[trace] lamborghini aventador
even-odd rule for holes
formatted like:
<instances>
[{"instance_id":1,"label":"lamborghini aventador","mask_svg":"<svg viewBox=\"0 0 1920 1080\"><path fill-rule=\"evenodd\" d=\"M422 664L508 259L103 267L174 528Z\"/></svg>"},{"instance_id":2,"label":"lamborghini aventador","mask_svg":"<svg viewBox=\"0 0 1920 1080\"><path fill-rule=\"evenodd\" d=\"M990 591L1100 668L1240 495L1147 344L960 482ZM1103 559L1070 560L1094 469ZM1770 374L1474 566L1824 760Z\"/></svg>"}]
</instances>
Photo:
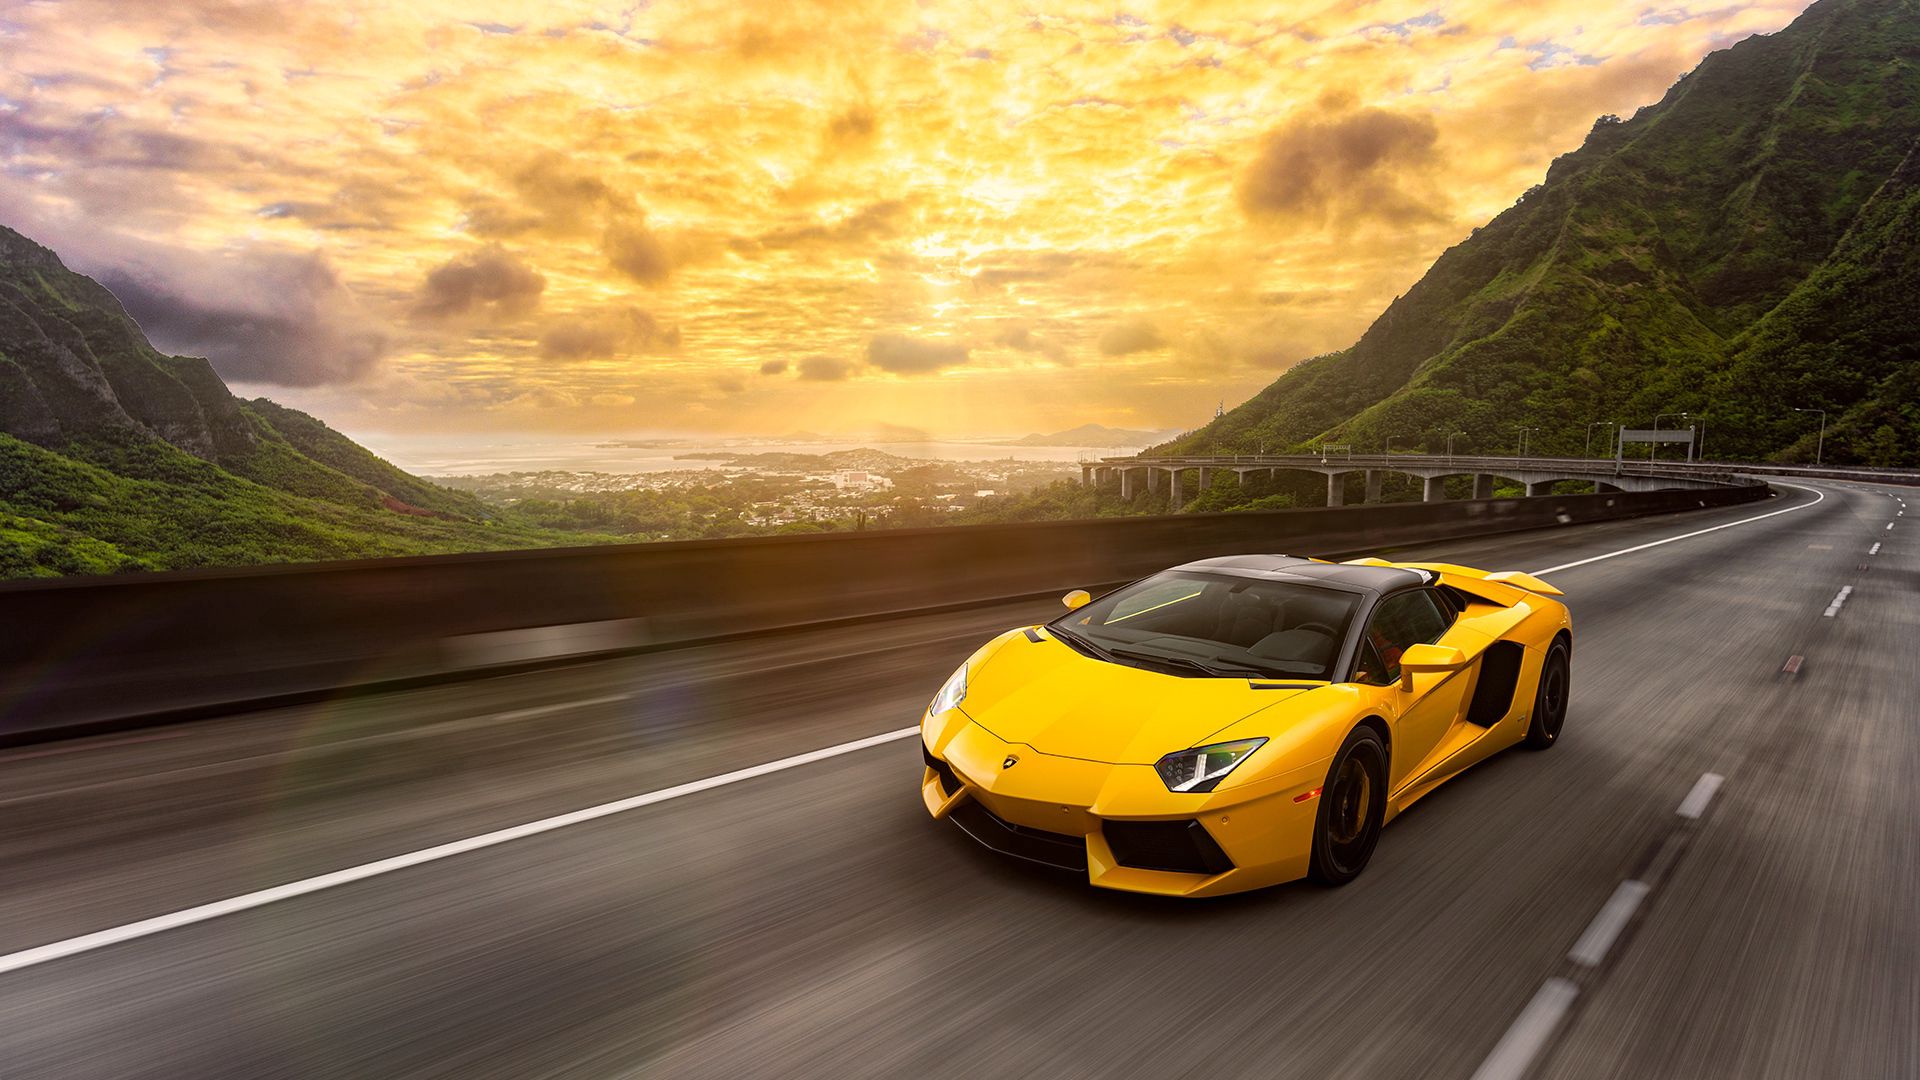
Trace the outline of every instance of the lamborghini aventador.
<instances>
[{"instance_id":1,"label":"lamborghini aventador","mask_svg":"<svg viewBox=\"0 0 1920 1080\"><path fill-rule=\"evenodd\" d=\"M1004 854L1085 872L1094 886L1182 896L1219 895L1307 877L1335 886L1350 881L1365 869L1384 825L1422 796L1474 763L1515 744L1543 750L1557 742L1566 713L1572 640L1569 614L1556 588L1528 574L1366 559L1343 563L1249 554L1180 565L1094 599L1079 589L1063 598L1069 612L1049 623L1010 630L982 646L945 682L923 716L922 798L929 812Z\"/></svg>"}]
</instances>

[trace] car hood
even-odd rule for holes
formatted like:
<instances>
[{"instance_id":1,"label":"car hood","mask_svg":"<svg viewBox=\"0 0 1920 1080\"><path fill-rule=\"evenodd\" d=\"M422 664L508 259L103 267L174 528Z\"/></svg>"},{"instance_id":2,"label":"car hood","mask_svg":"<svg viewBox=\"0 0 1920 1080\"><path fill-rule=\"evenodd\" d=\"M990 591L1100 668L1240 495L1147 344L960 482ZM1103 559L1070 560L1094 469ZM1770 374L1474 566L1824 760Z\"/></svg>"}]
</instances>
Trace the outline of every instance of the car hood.
<instances>
[{"instance_id":1,"label":"car hood","mask_svg":"<svg viewBox=\"0 0 1920 1080\"><path fill-rule=\"evenodd\" d=\"M970 719L1004 741L1029 745L1043 753L1115 764L1152 764L1169 752L1197 745L1215 732L1305 691L1237 678L1189 678L1102 661L1084 655L1049 636L1034 643L1017 634L969 673L969 690L960 708Z\"/></svg>"}]
</instances>

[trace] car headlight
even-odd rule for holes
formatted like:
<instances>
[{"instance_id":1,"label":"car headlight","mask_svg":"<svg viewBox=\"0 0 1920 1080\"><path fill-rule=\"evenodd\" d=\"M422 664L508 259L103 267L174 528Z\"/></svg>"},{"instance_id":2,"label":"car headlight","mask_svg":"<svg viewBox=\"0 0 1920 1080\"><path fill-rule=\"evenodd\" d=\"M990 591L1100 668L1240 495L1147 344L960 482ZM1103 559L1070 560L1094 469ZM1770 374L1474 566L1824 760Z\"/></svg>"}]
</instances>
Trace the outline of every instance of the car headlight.
<instances>
[{"instance_id":1,"label":"car headlight","mask_svg":"<svg viewBox=\"0 0 1920 1080\"><path fill-rule=\"evenodd\" d=\"M950 677L929 706L929 713L936 716L958 706L965 697L968 689L968 672L964 663Z\"/></svg>"},{"instance_id":2,"label":"car headlight","mask_svg":"<svg viewBox=\"0 0 1920 1080\"><path fill-rule=\"evenodd\" d=\"M1179 751L1166 755L1154 767L1171 792L1210 792L1236 767L1266 742L1267 738L1254 738Z\"/></svg>"}]
</instances>

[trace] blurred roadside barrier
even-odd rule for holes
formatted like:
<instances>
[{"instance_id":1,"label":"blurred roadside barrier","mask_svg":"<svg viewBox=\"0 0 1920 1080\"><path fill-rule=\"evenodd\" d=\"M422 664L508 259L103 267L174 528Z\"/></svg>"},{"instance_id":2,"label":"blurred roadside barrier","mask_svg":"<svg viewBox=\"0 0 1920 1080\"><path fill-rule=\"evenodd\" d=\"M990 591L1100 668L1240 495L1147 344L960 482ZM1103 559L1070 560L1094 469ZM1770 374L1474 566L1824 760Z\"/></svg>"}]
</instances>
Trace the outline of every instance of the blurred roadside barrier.
<instances>
[{"instance_id":1,"label":"blurred roadside barrier","mask_svg":"<svg viewBox=\"0 0 1920 1080\"><path fill-rule=\"evenodd\" d=\"M180 719L312 699L361 688L438 680L575 657L632 651L828 623L969 606L1127 580L1194 558L1254 552L1347 557L1405 545L1739 504L1766 498L1770 490L1758 483L1704 489L1395 504L1240 513L1182 515L554 549L0 583L0 745L135 723Z\"/></svg>"}]
</instances>

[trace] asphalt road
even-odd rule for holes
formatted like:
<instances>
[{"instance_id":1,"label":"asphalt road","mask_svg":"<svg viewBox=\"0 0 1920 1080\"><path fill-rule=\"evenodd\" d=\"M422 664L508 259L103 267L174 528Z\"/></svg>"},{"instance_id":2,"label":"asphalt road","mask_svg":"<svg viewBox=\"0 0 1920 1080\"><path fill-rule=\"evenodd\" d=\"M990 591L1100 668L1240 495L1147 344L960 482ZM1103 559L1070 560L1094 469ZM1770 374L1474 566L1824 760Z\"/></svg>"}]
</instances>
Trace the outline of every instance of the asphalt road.
<instances>
[{"instance_id":1,"label":"asphalt road","mask_svg":"<svg viewBox=\"0 0 1920 1080\"><path fill-rule=\"evenodd\" d=\"M100 945L44 946L911 726L944 676L988 633L1052 615L1053 605L1012 605L703 647L0 753L0 1078L31 1077L1065 1076L1878 1078L1920 1076L1920 528L1920 494L1802 480L1767 504L1399 552L1532 572L1732 522L1758 520L1552 572L1575 611L1574 695L1563 742L1548 754L1506 753L1447 785L1389 827L1366 875L1339 891L1299 884L1219 901L1178 903L1114 894L988 853L919 807L916 740L896 738L520 837L312 891L282 890L231 912Z\"/></svg>"}]
</instances>

